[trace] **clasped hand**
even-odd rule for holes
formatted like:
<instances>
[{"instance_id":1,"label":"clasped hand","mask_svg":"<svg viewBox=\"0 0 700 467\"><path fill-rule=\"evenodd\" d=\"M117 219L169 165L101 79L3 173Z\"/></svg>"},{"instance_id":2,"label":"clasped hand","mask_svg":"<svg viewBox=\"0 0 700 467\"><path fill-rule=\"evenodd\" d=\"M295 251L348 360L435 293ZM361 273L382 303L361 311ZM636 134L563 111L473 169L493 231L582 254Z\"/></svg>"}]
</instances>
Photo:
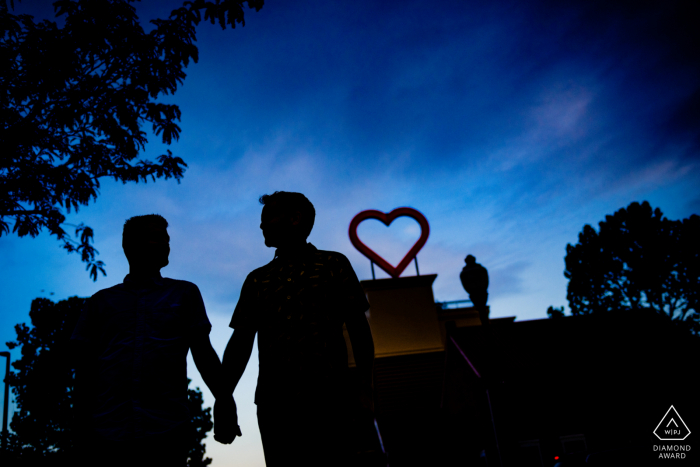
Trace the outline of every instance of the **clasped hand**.
<instances>
[{"instance_id":1,"label":"clasped hand","mask_svg":"<svg viewBox=\"0 0 700 467\"><path fill-rule=\"evenodd\" d=\"M225 444L230 444L235 440L236 436L242 436L238 422L236 405L233 396L216 400L214 406L214 439L220 443Z\"/></svg>"}]
</instances>

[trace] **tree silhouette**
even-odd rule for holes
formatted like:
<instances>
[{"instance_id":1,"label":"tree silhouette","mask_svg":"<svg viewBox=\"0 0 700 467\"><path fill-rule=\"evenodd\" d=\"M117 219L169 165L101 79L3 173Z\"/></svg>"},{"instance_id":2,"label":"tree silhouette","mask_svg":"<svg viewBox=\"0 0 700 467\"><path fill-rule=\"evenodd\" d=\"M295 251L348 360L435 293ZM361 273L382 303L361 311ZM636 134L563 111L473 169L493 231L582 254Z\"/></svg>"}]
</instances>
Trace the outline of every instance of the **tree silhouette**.
<instances>
[{"instance_id":1,"label":"tree silhouette","mask_svg":"<svg viewBox=\"0 0 700 467\"><path fill-rule=\"evenodd\" d=\"M206 437L208 432L212 430L213 424L211 413L211 407L203 408L203 395L199 388L192 389L188 387L188 405L191 416L192 435L187 462L187 467L202 467L210 464L213 459L205 457L206 448L203 442ZM188 383L192 380L188 379Z\"/></svg>"},{"instance_id":2,"label":"tree silhouette","mask_svg":"<svg viewBox=\"0 0 700 467\"><path fill-rule=\"evenodd\" d=\"M564 306L556 308L552 306L549 306L546 312L549 319L557 319L565 316L564 310Z\"/></svg>"},{"instance_id":3,"label":"tree silhouette","mask_svg":"<svg viewBox=\"0 0 700 467\"><path fill-rule=\"evenodd\" d=\"M600 221L598 233L589 225L585 225L575 246L567 245L565 276L569 279L567 293L570 309L574 315L616 310L650 308L668 316L679 324L698 332L700 323L698 305L700 273L700 216L694 215L680 221L673 221L664 217L660 209L653 209L646 201L640 204L635 202Z\"/></svg>"},{"instance_id":4,"label":"tree silhouette","mask_svg":"<svg viewBox=\"0 0 700 467\"><path fill-rule=\"evenodd\" d=\"M70 461L75 457L77 429L73 404L75 374L70 353L70 338L86 299L72 297L55 303L45 298L38 298L32 301L30 315L32 326L22 323L15 326L17 340L6 343L10 349L21 347L22 357L11 364L15 370L9 374L9 380L15 399L17 410L12 418L8 447L11 460L17 465L70 465ZM211 463L211 459L205 457L204 439L213 426L210 408L204 408L202 394L199 389L188 388L188 401L191 417L190 424L192 432L188 457L188 467L202 467Z\"/></svg>"},{"instance_id":5,"label":"tree silhouette","mask_svg":"<svg viewBox=\"0 0 700 467\"><path fill-rule=\"evenodd\" d=\"M0 233L35 237L45 228L60 241L67 251L79 253L94 281L99 271L105 274L103 262L96 260L97 251L92 244L94 231L89 226L65 224L66 214L97 199L102 178L107 177L124 183L174 178L179 182L187 165L169 150L154 161L137 158L147 142L146 126L167 145L179 138L181 113L177 105L160 102L160 97L175 92L186 76L184 69L191 61L198 61L195 26L203 19L222 26L244 24L243 3L259 11L263 4L262 0L185 1L182 7L173 10L169 18L152 20L154 27L148 34L143 30L130 0L59 0L54 3L56 16L64 19L64 27L47 20L35 24L32 16L11 14L5 1L0 2L0 146ZM64 228L75 228L75 240Z\"/></svg>"}]
</instances>

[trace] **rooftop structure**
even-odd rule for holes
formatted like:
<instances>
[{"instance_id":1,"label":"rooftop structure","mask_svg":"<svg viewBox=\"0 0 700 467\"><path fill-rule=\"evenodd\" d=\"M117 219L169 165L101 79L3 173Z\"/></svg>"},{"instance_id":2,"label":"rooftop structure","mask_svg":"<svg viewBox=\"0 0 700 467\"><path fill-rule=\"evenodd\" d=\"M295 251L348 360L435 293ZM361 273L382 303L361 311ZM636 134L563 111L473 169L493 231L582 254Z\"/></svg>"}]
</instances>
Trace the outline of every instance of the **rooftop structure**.
<instances>
[{"instance_id":1,"label":"rooftop structure","mask_svg":"<svg viewBox=\"0 0 700 467\"><path fill-rule=\"evenodd\" d=\"M435 302L432 289L436 275L362 281L370 303L369 320L375 342L375 385L377 422L391 467L435 465L553 466L564 459L584 461L587 456L609 459L617 456L624 460L621 465L640 465L653 456L654 429L671 405L691 419L696 421L698 406L692 399L700 387L695 381L692 358L698 355L698 341L674 325L668 318L647 310L517 322L514 317L490 320L490 326L482 326L474 307L450 308Z\"/></svg>"}]
</instances>

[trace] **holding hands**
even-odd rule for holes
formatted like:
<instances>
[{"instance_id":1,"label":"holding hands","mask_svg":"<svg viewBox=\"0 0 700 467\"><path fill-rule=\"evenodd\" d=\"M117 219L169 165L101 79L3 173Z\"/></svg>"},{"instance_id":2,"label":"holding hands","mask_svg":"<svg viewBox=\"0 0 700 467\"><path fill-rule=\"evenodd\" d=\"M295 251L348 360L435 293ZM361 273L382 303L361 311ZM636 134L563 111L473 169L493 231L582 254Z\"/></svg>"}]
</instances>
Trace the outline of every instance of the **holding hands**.
<instances>
[{"instance_id":1,"label":"holding hands","mask_svg":"<svg viewBox=\"0 0 700 467\"><path fill-rule=\"evenodd\" d=\"M235 440L236 436L243 436L238 425L237 408L234 400L232 396L228 396L215 401L214 408L214 439L220 443L225 444L230 444Z\"/></svg>"}]
</instances>

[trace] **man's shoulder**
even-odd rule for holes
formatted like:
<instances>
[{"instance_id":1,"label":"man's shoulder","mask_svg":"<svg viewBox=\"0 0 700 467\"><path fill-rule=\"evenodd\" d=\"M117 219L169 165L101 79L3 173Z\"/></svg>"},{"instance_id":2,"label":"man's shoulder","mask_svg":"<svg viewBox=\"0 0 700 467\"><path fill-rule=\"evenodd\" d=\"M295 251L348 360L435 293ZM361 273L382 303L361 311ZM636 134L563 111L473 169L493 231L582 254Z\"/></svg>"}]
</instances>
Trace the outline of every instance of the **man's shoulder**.
<instances>
[{"instance_id":1,"label":"man's shoulder","mask_svg":"<svg viewBox=\"0 0 700 467\"><path fill-rule=\"evenodd\" d=\"M253 270L247 275L247 280L252 280L257 279L267 274L274 266L274 260L268 263Z\"/></svg>"},{"instance_id":2,"label":"man's shoulder","mask_svg":"<svg viewBox=\"0 0 700 467\"><path fill-rule=\"evenodd\" d=\"M194 288L198 289L197 285L192 282L184 280L175 279L169 278L164 277L162 280L166 286L176 287L183 288Z\"/></svg>"},{"instance_id":3,"label":"man's shoulder","mask_svg":"<svg viewBox=\"0 0 700 467\"><path fill-rule=\"evenodd\" d=\"M339 252L327 250L320 250L315 248L306 257L311 259L313 263L326 266L330 266L338 264L343 265L349 264L349 261L345 255ZM255 269L249 273L246 280L249 281L255 281L263 278L268 275L270 271L280 264L278 259L274 259L266 264Z\"/></svg>"},{"instance_id":4,"label":"man's shoulder","mask_svg":"<svg viewBox=\"0 0 700 467\"><path fill-rule=\"evenodd\" d=\"M107 299L112 296L119 293L123 290L123 283L119 283L107 288L100 290L91 296L89 300L96 301L102 300Z\"/></svg>"},{"instance_id":5,"label":"man's shoulder","mask_svg":"<svg viewBox=\"0 0 700 467\"><path fill-rule=\"evenodd\" d=\"M313 254L317 260L323 263L347 263L349 262L346 256L342 253L333 251L325 250L316 250Z\"/></svg>"},{"instance_id":6,"label":"man's shoulder","mask_svg":"<svg viewBox=\"0 0 700 467\"><path fill-rule=\"evenodd\" d=\"M171 290L179 295L181 294L187 296L201 296L201 293L198 287L195 283L189 281L169 278L163 278L162 284L164 285L166 290Z\"/></svg>"}]
</instances>

